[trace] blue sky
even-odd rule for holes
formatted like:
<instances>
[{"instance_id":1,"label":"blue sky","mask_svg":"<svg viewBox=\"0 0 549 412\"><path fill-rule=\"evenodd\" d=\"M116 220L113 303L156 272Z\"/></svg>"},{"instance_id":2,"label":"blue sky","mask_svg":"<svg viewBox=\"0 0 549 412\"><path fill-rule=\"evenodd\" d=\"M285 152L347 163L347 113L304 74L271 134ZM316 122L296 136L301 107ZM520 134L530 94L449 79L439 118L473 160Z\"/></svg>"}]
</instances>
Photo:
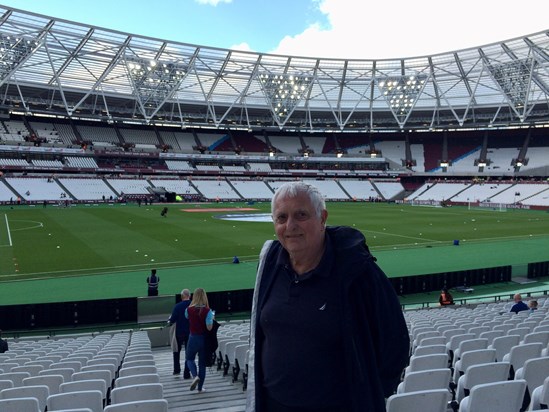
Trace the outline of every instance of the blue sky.
<instances>
[{"instance_id":1,"label":"blue sky","mask_svg":"<svg viewBox=\"0 0 549 412\"><path fill-rule=\"evenodd\" d=\"M482 45L549 29L549 0L462 0L458 2L441 0L392 0L388 2L374 2L369 0L124 0L0 0L0 4L54 17L131 33L187 43L207 46L302 56L369 59L419 56L444 52Z\"/></svg>"}]
</instances>

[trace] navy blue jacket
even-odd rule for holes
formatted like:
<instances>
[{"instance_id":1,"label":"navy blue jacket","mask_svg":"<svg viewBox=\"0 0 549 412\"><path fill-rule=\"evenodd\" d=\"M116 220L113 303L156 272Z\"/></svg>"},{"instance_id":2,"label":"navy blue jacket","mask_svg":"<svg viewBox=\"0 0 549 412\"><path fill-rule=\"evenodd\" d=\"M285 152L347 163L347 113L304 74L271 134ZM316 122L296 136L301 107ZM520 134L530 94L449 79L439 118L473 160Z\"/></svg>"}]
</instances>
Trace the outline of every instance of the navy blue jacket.
<instances>
[{"instance_id":1,"label":"navy blue jacket","mask_svg":"<svg viewBox=\"0 0 549 412\"><path fill-rule=\"evenodd\" d=\"M175 331L177 337L188 336L190 332L189 329L189 320L185 316L185 311L189 306L192 300L182 300L181 302L177 303L174 307L171 315L169 321L171 324L176 323L176 333Z\"/></svg>"},{"instance_id":2,"label":"navy blue jacket","mask_svg":"<svg viewBox=\"0 0 549 412\"><path fill-rule=\"evenodd\" d=\"M409 352L409 336L399 301L393 288L386 276L376 263L369 251L362 233L349 227L326 227L326 234L330 239L335 257L335 269L339 287L334 292L342 306L344 352L342 356L345 366L346 374L344 378L347 385L350 411L385 411L385 398L393 394L399 382L403 368L407 365ZM267 254L262 279L259 286L255 319L261 319L261 312L273 280L273 272L268 268L273 268L282 245L276 240ZM262 333L256 321L255 328L255 373L255 398L256 410L260 411L262 403L261 374L261 351Z\"/></svg>"},{"instance_id":3,"label":"navy blue jacket","mask_svg":"<svg viewBox=\"0 0 549 412\"><path fill-rule=\"evenodd\" d=\"M512 312L517 313L521 311L527 310L529 309L527 305L522 301L518 301L520 302L515 303L510 310L510 312Z\"/></svg>"}]
</instances>

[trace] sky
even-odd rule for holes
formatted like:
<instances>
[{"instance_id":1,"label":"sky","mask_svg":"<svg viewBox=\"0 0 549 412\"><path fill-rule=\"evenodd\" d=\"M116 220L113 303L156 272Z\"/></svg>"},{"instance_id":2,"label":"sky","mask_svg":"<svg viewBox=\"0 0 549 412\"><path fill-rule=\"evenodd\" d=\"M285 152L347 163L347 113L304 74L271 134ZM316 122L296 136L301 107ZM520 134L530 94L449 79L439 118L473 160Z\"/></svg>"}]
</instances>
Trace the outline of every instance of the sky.
<instances>
[{"instance_id":1,"label":"sky","mask_svg":"<svg viewBox=\"0 0 549 412\"><path fill-rule=\"evenodd\" d=\"M53 17L124 32L166 40L213 47L297 56L355 59L379 59L423 56L474 47L544 31L549 29L549 0L413 0L372 1L368 0L92 0L0 0L0 4Z\"/></svg>"}]
</instances>

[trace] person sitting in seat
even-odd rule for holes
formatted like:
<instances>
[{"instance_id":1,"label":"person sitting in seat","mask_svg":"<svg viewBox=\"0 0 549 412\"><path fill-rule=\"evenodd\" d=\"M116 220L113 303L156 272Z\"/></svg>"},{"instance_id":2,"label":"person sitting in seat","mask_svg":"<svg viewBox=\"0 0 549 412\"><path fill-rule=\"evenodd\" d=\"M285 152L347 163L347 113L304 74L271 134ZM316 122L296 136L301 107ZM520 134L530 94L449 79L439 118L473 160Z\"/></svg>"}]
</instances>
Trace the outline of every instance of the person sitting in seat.
<instances>
[{"instance_id":1,"label":"person sitting in seat","mask_svg":"<svg viewBox=\"0 0 549 412\"><path fill-rule=\"evenodd\" d=\"M439 300L439 304L440 306L444 306L453 305L454 303L453 297L447 288L443 288L440 295Z\"/></svg>"},{"instance_id":2,"label":"person sitting in seat","mask_svg":"<svg viewBox=\"0 0 549 412\"><path fill-rule=\"evenodd\" d=\"M510 312L513 312L517 314L521 311L528 310L528 307L522 300L521 294L518 293L514 295L514 300L515 304L511 307Z\"/></svg>"}]
</instances>

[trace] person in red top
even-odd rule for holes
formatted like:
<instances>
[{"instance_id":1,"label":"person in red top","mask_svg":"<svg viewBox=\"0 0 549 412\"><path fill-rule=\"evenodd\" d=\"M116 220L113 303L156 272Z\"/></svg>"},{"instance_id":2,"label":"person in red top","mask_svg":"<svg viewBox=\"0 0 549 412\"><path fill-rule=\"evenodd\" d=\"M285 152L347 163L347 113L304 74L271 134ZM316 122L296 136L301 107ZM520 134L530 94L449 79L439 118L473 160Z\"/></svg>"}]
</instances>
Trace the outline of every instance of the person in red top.
<instances>
[{"instance_id":1,"label":"person in red top","mask_svg":"<svg viewBox=\"0 0 549 412\"><path fill-rule=\"evenodd\" d=\"M193 379L189 389L192 391L198 388L199 393L204 391L203 385L206 373L206 354L205 337L206 331L213 328L214 313L209 307L208 299L204 288L196 288L193 294L192 300L189 306L186 310L185 315L189 321L190 334L186 349L186 362ZM195 360L196 354L198 354L198 374Z\"/></svg>"},{"instance_id":2,"label":"person in red top","mask_svg":"<svg viewBox=\"0 0 549 412\"><path fill-rule=\"evenodd\" d=\"M439 302L440 306L444 306L453 305L454 301L452 296L446 287L442 289L439 299Z\"/></svg>"}]
</instances>

